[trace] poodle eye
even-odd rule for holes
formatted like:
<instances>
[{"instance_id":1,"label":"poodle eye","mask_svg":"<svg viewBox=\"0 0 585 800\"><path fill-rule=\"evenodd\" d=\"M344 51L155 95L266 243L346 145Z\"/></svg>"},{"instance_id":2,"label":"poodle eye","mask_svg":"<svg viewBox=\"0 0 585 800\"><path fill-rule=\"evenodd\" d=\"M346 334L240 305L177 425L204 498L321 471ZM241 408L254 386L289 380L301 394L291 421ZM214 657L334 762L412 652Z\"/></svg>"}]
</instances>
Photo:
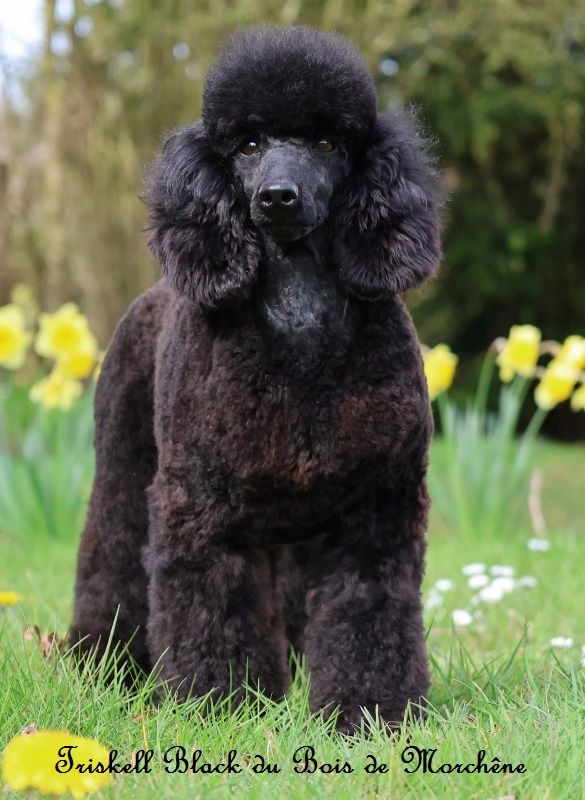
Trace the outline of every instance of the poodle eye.
<instances>
[{"instance_id":1,"label":"poodle eye","mask_svg":"<svg viewBox=\"0 0 585 800\"><path fill-rule=\"evenodd\" d=\"M332 140L324 138L316 142L315 145L316 149L321 153L329 153L333 152L336 148L335 144Z\"/></svg>"},{"instance_id":2,"label":"poodle eye","mask_svg":"<svg viewBox=\"0 0 585 800\"><path fill-rule=\"evenodd\" d=\"M240 152L245 155L250 156L258 154L260 150L260 144L254 140L243 141L240 147Z\"/></svg>"}]
</instances>

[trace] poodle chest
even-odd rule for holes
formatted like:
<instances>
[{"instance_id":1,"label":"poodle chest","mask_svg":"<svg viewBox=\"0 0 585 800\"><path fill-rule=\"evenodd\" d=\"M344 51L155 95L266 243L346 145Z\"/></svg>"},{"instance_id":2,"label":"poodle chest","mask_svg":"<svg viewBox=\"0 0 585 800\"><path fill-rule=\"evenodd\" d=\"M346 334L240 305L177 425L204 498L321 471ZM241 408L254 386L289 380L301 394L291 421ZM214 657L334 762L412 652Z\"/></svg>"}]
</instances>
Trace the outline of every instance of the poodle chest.
<instances>
[{"instance_id":1,"label":"poodle chest","mask_svg":"<svg viewBox=\"0 0 585 800\"><path fill-rule=\"evenodd\" d=\"M351 481L351 476L373 464L394 459L397 465L407 454L407 442L415 433L428 426L429 411L416 358L406 359L415 369L404 371L404 358L393 359L392 353L366 353L346 348L337 352L333 343L328 353L290 349L266 352L260 337L241 329L237 335L193 338L191 348L182 348L189 356L180 360L168 359L174 372L173 379L163 381L174 393L167 424L168 434L163 438L187 459L201 460L222 472L237 489L254 491L260 487L283 491L305 490L324 485Z\"/></svg>"}]
</instances>

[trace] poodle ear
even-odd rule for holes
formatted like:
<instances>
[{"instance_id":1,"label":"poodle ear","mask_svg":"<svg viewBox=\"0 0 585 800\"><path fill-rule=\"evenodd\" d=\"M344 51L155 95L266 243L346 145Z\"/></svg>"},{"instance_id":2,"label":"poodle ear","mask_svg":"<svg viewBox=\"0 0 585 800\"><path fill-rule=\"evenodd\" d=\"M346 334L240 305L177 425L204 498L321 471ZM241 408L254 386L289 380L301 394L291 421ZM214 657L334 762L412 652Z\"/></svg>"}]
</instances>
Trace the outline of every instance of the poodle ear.
<instances>
[{"instance_id":1,"label":"poodle ear","mask_svg":"<svg viewBox=\"0 0 585 800\"><path fill-rule=\"evenodd\" d=\"M437 272L441 256L439 208L440 204L435 175L427 157L423 142L409 125L397 115L378 115L370 145L364 153L361 162L348 179L337 198L333 215L333 257L342 283L350 292L363 299L374 300L400 293L419 284Z\"/></svg>"},{"instance_id":2,"label":"poodle ear","mask_svg":"<svg viewBox=\"0 0 585 800\"><path fill-rule=\"evenodd\" d=\"M149 246L160 262L173 288L203 307L211 308L238 303L246 297L256 277L260 254L259 245L252 228L247 223L248 210L243 193L236 185L232 176L222 168L220 157L215 152L200 122L172 133L154 164L146 196L151 218Z\"/></svg>"}]
</instances>

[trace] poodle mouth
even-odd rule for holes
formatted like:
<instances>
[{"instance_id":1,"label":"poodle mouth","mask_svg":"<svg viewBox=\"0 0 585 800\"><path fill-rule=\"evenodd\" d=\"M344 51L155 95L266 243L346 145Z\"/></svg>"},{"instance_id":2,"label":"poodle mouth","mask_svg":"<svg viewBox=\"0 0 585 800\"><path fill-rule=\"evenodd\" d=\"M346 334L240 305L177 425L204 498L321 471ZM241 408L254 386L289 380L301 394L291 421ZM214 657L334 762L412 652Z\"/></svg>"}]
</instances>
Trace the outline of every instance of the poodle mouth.
<instances>
[{"instance_id":1,"label":"poodle mouth","mask_svg":"<svg viewBox=\"0 0 585 800\"><path fill-rule=\"evenodd\" d=\"M316 227L312 225L293 225L271 224L265 224L260 226L264 233L277 242L291 242L300 240L309 234Z\"/></svg>"}]
</instances>

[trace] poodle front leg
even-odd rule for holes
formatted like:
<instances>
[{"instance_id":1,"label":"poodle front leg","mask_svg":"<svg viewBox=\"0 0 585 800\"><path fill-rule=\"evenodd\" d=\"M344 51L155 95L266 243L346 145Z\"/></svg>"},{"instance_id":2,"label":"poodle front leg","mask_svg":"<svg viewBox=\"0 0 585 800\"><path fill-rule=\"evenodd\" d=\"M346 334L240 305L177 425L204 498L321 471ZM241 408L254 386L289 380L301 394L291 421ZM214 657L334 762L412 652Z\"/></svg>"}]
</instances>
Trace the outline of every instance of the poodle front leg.
<instances>
[{"instance_id":1,"label":"poodle front leg","mask_svg":"<svg viewBox=\"0 0 585 800\"><path fill-rule=\"evenodd\" d=\"M342 541L325 549L317 563L307 601L309 619L305 631L305 651L311 678L311 706L314 711L341 709L337 727L349 733L362 722L362 706L392 726L401 723L409 700L413 705L413 712L423 702L429 686L429 675L423 628L420 586L423 572L425 509L417 498L395 498L385 513L370 509L360 510L361 523L342 534Z\"/></svg>"},{"instance_id":2,"label":"poodle front leg","mask_svg":"<svg viewBox=\"0 0 585 800\"><path fill-rule=\"evenodd\" d=\"M240 697L243 681L274 697L281 697L286 689L288 674L286 640L282 614L273 589L273 570L267 553L252 549L235 549L226 544L210 543L193 524L180 520L161 522L152 525L149 562L149 616L147 636L152 663L160 659L161 677L183 699L191 695L201 695L215 689L214 696L223 696L235 689Z\"/></svg>"}]
</instances>

